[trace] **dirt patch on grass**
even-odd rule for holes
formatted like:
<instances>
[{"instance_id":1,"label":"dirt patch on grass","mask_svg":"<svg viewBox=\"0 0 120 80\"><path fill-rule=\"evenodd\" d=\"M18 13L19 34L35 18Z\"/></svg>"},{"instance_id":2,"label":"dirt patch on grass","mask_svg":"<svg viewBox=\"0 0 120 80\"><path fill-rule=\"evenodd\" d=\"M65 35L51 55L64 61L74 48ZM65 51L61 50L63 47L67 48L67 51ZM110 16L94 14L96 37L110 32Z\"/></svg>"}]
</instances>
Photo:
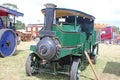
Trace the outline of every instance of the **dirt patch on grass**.
<instances>
[{"instance_id":1,"label":"dirt patch on grass","mask_svg":"<svg viewBox=\"0 0 120 80\"><path fill-rule=\"evenodd\" d=\"M100 46L99 55L99 62L100 60L103 61L104 64L101 65L101 69L103 66L103 69L99 72L102 72L98 75L100 75L101 80L120 80L120 45L116 45L110 44L109 45L105 44L100 44L99 48ZM96 64L99 65L99 64L100 63Z\"/></svg>"}]
</instances>

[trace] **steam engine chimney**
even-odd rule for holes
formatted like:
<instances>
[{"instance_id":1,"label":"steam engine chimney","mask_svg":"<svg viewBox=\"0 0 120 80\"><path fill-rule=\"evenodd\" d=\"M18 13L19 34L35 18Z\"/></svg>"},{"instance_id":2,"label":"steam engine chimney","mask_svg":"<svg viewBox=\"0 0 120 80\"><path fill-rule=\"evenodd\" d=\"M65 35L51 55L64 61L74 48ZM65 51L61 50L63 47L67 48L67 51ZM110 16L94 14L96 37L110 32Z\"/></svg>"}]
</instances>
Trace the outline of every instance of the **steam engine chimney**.
<instances>
[{"instance_id":1,"label":"steam engine chimney","mask_svg":"<svg viewBox=\"0 0 120 80\"><path fill-rule=\"evenodd\" d=\"M50 3L46 3L48 4L45 4L46 9L45 22L45 27L44 25L45 29L46 30L47 30L51 31L52 29L53 22L54 18L54 10L56 6L56 5Z\"/></svg>"}]
</instances>

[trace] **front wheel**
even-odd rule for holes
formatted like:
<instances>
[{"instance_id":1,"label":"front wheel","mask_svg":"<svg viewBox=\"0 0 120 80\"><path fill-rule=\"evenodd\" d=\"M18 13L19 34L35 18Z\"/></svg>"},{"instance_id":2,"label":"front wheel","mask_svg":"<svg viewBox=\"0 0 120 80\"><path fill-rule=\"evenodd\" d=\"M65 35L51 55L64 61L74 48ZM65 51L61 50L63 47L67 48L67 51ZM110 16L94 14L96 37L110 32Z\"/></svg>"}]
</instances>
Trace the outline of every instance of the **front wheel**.
<instances>
[{"instance_id":1,"label":"front wheel","mask_svg":"<svg viewBox=\"0 0 120 80\"><path fill-rule=\"evenodd\" d=\"M80 58L75 58L73 61L71 68L70 75L70 80L79 80L80 78L81 69L80 71L81 68L81 62Z\"/></svg>"},{"instance_id":2,"label":"front wheel","mask_svg":"<svg viewBox=\"0 0 120 80\"><path fill-rule=\"evenodd\" d=\"M38 74L39 70L39 65L40 59L35 53L31 53L28 57L26 63L26 72L28 76L33 76Z\"/></svg>"}]
</instances>

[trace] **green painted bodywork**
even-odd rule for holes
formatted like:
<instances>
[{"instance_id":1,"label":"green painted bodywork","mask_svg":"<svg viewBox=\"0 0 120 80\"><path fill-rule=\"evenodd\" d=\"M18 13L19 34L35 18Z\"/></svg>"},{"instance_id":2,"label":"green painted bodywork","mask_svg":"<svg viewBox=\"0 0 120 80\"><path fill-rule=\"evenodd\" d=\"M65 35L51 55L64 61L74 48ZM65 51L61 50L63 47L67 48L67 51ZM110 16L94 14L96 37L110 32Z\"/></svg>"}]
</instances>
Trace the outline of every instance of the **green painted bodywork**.
<instances>
[{"instance_id":1,"label":"green painted bodywork","mask_svg":"<svg viewBox=\"0 0 120 80\"><path fill-rule=\"evenodd\" d=\"M91 46L91 44L94 45L96 40L95 39L97 38L93 38L97 35L92 36L91 34L88 38L87 40L86 34L85 32L81 32L81 28L80 25L79 25L75 27L75 25L66 25L58 26L60 25L56 25L54 26L53 26L52 30L56 32L56 36L59 40L63 48L62 47L59 57L60 58L61 58L68 55L72 55L81 56L85 50L89 50ZM90 40L91 36L93 40L94 39L91 43ZM68 47L66 48L63 47Z\"/></svg>"},{"instance_id":2,"label":"green painted bodywork","mask_svg":"<svg viewBox=\"0 0 120 80\"><path fill-rule=\"evenodd\" d=\"M36 49L35 45L31 45L30 48L30 50L36 53Z\"/></svg>"},{"instance_id":3,"label":"green painted bodywork","mask_svg":"<svg viewBox=\"0 0 120 80\"><path fill-rule=\"evenodd\" d=\"M62 48L60 53L59 58L62 58L69 55L79 56L83 55L81 53L83 52L82 47L83 46L79 46L75 48Z\"/></svg>"},{"instance_id":4,"label":"green painted bodywork","mask_svg":"<svg viewBox=\"0 0 120 80\"><path fill-rule=\"evenodd\" d=\"M62 46L65 47L72 47L76 46L80 43L79 39L80 41L80 33L81 33L78 29L80 29L80 26L76 26L78 27L76 30L76 27L75 29L73 25L65 25L61 26L55 25L57 26L53 26L53 31L56 31L56 37L60 39L59 40Z\"/></svg>"},{"instance_id":5,"label":"green painted bodywork","mask_svg":"<svg viewBox=\"0 0 120 80\"><path fill-rule=\"evenodd\" d=\"M100 42L100 35L98 31L96 30L94 30L92 37L92 45L97 44Z\"/></svg>"}]
</instances>

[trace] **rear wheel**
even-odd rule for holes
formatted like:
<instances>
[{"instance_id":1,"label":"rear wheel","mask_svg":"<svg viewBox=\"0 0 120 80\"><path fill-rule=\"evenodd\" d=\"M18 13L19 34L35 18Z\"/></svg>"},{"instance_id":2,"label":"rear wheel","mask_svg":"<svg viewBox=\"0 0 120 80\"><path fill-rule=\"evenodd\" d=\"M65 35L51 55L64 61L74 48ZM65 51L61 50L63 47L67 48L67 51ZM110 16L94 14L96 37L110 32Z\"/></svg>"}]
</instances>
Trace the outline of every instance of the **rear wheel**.
<instances>
[{"instance_id":1,"label":"rear wheel","mask_svg":"<svg viewBox=\"0 0 120 80\"><path fill-rule=\"evenodd\" d=\"M94 64L98 63L97 62L98 52L98 48L99 50L98 44L97 44L93 46L93 51L91 57L93 65Z\"/></svg>"},{"instance_id":2,"label":"rear wheel","mask_svg":"<svg viewBox=\"0 0 120 80\"><path fill-rule=\"evenodd\" d=\"M16 35L14 31L10 29L0 29L0 56L5 57L13 55L16 49L17 43Z\"/></svg>"},{"instance_id":3,"label":"rear wheel","mask_svg":"<svg viewBox=\"0 0 120 80\"><path fill-rule=\"evenodd\" d=\"M39 70L39 66L40 60L38 56L34 53L31 53L28 57L26 63L26 72L28 76L33 76L38 74Z\"/></svg>"},{"instance_id":4,"label":"rear wheel","mask_svg":"<svg viewBox=\"0 0 120 80\"><path fill-rule=\"evenodd\" d=\"M73 61L71 68L70 75L70 80L79 80L80 78L81 69L80 71L81 68L81 62L80 58L75 58Z\"/></svg>"}]
</instances>

